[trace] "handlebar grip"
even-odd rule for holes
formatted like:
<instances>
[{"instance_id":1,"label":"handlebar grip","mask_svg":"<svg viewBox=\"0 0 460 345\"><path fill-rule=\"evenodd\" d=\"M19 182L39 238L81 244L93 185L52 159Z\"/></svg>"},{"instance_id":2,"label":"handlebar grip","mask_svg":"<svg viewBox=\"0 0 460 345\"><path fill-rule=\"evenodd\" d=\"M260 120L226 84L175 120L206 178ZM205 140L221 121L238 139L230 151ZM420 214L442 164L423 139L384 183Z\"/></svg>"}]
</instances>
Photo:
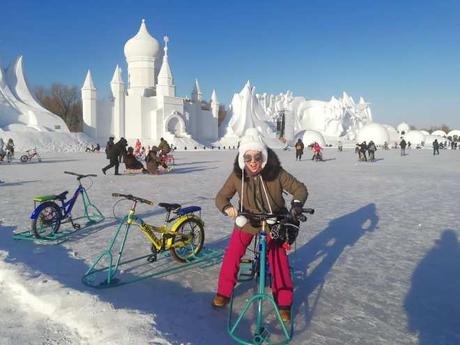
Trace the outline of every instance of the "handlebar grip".
<instances>
[{"instance_id":1,"label":"handlebar grip","mask_svg":"<svg viewBox=\"0 0 460 345\"><path fill-rule=\"evenodd\" d=\"M141 203L142 202L149 205L154 205L154 203L152 201L144 199L141 199Z\"/></svg>"},{"instance_id":2,"label":"handlebar grip","mask_svg":"<svg viewBox=\"0 0 460 345\"><path fill-rule=\"evenodd\" d=\"M119 197L122 196L118 193L112 193L112 197Z\"/></svg>"},{"instance_id":3,"label":"handlebar grip","mask_svg":"<svg viewBox=\"0 0 460 345\"><path fill-rule=\"evenodd\" d=\"M88 177L97 177L97 174L87 174L89 175L85 175Z\"/></svg>"},{"instance_id":4,"label":"handlebar grip","mask_svg":"<svg viewBox=\"0 0 460 345\"><path fill-rule=\"evenodd\" d=\"M306 209L302 209L302 210L304 213L313 214L315 213L315 209L309 208L304 208Z\"/></svg>"}]
</instances>

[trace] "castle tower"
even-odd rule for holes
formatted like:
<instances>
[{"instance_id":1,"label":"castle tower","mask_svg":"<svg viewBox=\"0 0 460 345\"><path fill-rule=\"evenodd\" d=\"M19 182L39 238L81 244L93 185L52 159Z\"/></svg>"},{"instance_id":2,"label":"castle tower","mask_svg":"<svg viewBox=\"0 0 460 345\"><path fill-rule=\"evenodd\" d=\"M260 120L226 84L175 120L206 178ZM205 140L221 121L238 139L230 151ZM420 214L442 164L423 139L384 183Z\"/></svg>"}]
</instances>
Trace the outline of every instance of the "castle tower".
<instances>
[{"instance_id":1,"label":"castle tower","mask_svg":"<svg viewBox=\"0 0 460 345\"><path fill-rule=\"evenodd\" d=\"M211 100L211 109L213 117L218 119L219 112L219 108L220 104L217 98L217 96L215 90L212 91Z\"/></svg>"},{"instance_id":2,"label":"castle tower","mask_svg":"<svg viewBox=\"0 0 460 345\"><path fill-rule=\"evenodd\" d=\"M175 87L173 77L170 68L168 60L168 45L169 39L167 35L164 38L165 45L162 65L160 71L158 75L158 82L156 88L156 92L157 96L166 96L175 97Z\"/></svg>"},{"instance_id":3,"label":"castle tower","mask_svg":"<svg viewBox=\"0 0 460 345\"><path fill-rule=\"evenodd\" d=\"M197 78L195 81L194 87L192 91L191 98L192 102L201 102L202 100L202 92L201 92L199 84Z\"/></svg>"},{"instance_id":4,"label":"castle tower","mask_svg":"<svg viewBox=\"0 0 460 345\"><path fill-rule=\"evenodd\" d=\"M113 97L113 110L112 114L113 118L113 133L116 138L125 137L125 90L124 83L122 79L122 73L121 68L117 65L114 72L113 77L111 81L111 89Z\"/></svg>"},{"instance_id":5,"label":"castle tower","mask_svg":"<svg viewBox=\"0 0 460 345\"><path fill-rule=\"evenodd\" d=\"M83 86L81 90L82 98L83 124L83 132L89 136L93 138L97 138L97 134L96 101L96 89L93 82L90 70L88 70Z\"/></svg>"},{"instance_id":6,"label":"castle tower","mask_svg":"<svg viewBox=\"0 0 460 345\"><path fill-rule=\"evenodd\" d=\"M124 47L124 52L128 66L128 95L153 96L155 92L155 69L160 51L160 47L158 41L150 35L145 24L145 20L143 18L138 33L133 37L127 41Z\"/></svg>"}]
</instances>

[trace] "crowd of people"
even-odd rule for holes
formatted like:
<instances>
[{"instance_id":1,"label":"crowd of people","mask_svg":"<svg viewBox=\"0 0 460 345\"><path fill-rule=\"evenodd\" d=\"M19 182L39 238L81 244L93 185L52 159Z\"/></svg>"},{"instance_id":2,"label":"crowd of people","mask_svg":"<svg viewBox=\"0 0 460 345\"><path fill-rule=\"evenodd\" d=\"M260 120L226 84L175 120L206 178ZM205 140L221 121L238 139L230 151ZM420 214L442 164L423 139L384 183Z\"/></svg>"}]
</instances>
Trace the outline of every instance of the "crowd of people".
<instances>
[{"instance_id":1,"label":"crowd of people","mask_svg":"<svg viewBox=\"0 0 460 345\"><path fill-rule=\"evenodd\" d=\"M102 169L103 174L105 175L109 169L114 168L114 175L120 175L119 168L120 163L123 162L128 173L159 174L161 169L165 171L170 171L170 167L168 167L166 158L171 151L171 147L167 141L162 137L158 146L148 146L147 150L142 145L139 139L137 139L134 147L127 147L128 143L125 138L121 138L118 142L114 143L114 137L110 137L105 149L106 156L110 163Z\"/></svg>"}]
</instances>

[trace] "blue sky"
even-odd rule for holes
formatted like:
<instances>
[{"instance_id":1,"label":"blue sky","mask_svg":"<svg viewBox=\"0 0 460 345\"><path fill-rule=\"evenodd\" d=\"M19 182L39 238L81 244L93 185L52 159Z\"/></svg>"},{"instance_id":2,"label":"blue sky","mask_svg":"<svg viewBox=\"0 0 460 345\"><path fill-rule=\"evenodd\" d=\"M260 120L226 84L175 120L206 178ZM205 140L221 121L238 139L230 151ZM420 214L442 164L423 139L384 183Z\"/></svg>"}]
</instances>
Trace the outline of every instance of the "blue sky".
<instances>
[{"instance_id":1,"label":"blue sky","mask_svg":"<svg viewBox=\"0 0 460 345\"><path fill-rule=\"evenodd\" d=\"M150 33L161 42L165 33L170 37L169 56L178 96L190 95L195 77L199 80L204 95L208 99L214 87L221 102L229 104L233 94L241 89L249 79L259 92L278 93L290 90L296 95L312 99L327 100L345 91L356 99L362 96L371 103L375 121L395 125L404 120L420 128L444 123L460 129L460 1L340 1L336 0L322 1L178 1L170 0L102 1L39 1L3 0L0 6L0 62L5 67L18 55L24 55L25 70L30 84L47 86L54 82L82 86L87 69L91 69L100 97L109 95L109 85L116 63L121 66L126 76L126 64L123 53L124 43L137 32L141 19L145 17Z\"/></svg>"}]
</instances>

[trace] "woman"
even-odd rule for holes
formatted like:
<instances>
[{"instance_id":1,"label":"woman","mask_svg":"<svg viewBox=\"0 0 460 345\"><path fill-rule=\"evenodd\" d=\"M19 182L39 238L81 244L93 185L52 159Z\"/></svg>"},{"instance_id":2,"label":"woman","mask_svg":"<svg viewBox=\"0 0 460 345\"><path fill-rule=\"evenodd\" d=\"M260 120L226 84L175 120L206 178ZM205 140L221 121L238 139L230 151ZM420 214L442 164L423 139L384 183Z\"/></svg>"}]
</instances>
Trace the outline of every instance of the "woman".
<instances>
[{"instance_id":1,"label":"woman","mask_svg":"<svg viewBox=\"0 0 460 345\"><path fill-rule=\"evenodd\" d=\"M276 154L264 144L260 138L256 129L250 127L240 141L239 152L232 172L223 186L216 196L215 203L219 210L233 219L237 217L238 211L230 202L235 193L238 193L240 200L240 211L252 213L268 212L277 214L285 208L285 202L283 198L283 190L287 191L293 195L293 206L299 213L308 196L307 187L283 169ZM212 305L217 308L222 308L228 303L237 279L240 261L253 238L261 229L260 223L252 221L240 228L235 223L228 247L224 256L218 282L217 295L213 298ZM272 290L275 301L280 309L280 313L284 321L290 321L290 313L293 297L293 285L286 250L268 237L267 250L272 276Z\"/></svg>"},{"instance_id":2,"label":"woman","mask_svg":"<svg viewBox=\"0 0 460 345\"><path fill-rule=\"evenodd\" d=\"M142 173L148 173L143 164L137 160L134 154L134 150L133 147L128 147L127 153L124 158L125 168L131 172L137 173L135 172Z\"/></svg>"}]
</instances>

